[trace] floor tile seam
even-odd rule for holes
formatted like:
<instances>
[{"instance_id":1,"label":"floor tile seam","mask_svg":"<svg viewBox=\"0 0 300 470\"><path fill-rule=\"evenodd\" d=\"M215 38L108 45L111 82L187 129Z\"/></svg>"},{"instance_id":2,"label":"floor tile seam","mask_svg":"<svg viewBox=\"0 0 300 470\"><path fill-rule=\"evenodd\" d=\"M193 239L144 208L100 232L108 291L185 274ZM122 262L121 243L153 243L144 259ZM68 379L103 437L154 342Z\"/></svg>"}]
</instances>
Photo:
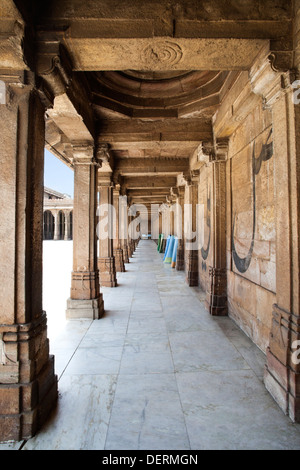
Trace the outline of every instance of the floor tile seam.
<instances>
[{"instance_id":1,"label":"floor tile seam","mask_svg":"<svg viewBox=\"0 0 300 470\"><path fill-rule=\"evenodd\" d=\"M89 326L82 337L81 338L81 339L75 348L74 352L73 353L70 357L66 365L62 371L59 377L58 378L58 382L59 382L64 374L70 363L80 346L80 345L84 339L88 332L91 326L95 320L91 320Z\"/></svg>"},{"instance_id":2,"label":"floor tile seam","mask_svg":"<svg viewBox=\"0 0 300 470\"><path fill-rule=\"evenodd\" d=\"M183 406L182 399L180 392L178 383L176 370L175 366L174 359L173 351L169 335L169 332L167 328L168 338L168 340L173 367L174 373L174 377L176 385L178 397L180 403L181 411L184 423L188 444L190 450L192 449L190 436L187 422L186 417Z\"/></svg>"},{"instance_id":3,"label":"floor tile seam","mask_svg":"<svg viewBox=\"0 0 300 470\"><path fill-rule=\"evenodd\" d=\"M186 435L188 443L188 446L190 450L192 449L191 445L191 441L189 432L186 417L184 411L182 400L180 393L178 382L177 378L173 351L170 338L170 332L167 324L166 317L164 313L164 308L162 302L161 294L159 293L160 300L164 319L165 327L167 332L169 349L170 351L173 369L173 374L176 385L177 392L178 398L180 405L182 417L184 423ZM156 275L157 287L158 285L158 280Z\"/></svg>"},{"instance_id":4,"label":"floor tile seam","mask_svg":"<svg viewBox=\"0 0 300 470\"><path fill-rule=\"evenodd\" d=\"M104 443L103 449L105 450L109 433L110 426L115 400L119 379L120 377L121 365L124 353L125 346L128 329L131 313L135 288L136 288L137 276L134 276L133 296L132 294L131 299L131 300L128 318L127 319L127 324L123 342L122 351L120 356L119 365L118 371L116 375L116 380L114 394L111 404L109 415Z\"/></svg>"},{"instance_id":5,"label":"floor tile seam","mask_svg":"<svg viewBox=\"0 0 300 470\"><path fill-rule=\"evenodd\" d=\"M264 375L264 370L262 370L262 375L259 375L253 368L249 362L242 354L239 350L237 346L235 344L230 338L230 336L228 336L224 333L229 342L230 342L243 359L248 365L255 375L257 379L261 382L261 379ZM255 346L255 343L252 344ZM243 333L242 331L241 333Z\"/></svg>"}]
</instances>

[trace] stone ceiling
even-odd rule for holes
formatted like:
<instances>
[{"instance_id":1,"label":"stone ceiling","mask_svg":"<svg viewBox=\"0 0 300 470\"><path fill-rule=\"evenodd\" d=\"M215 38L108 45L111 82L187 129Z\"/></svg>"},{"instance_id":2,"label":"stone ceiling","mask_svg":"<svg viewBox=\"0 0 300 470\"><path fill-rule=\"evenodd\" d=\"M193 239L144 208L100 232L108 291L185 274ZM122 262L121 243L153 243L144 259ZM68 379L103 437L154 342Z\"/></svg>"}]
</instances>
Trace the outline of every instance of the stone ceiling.
<instances>
[{"instance_id":1,"label":"stone ceiling","mask_svg":"<svg viewBox=\"0 0 300 470\"><path fill-rule=\"evenodd\" d=\"M33 2L32 19L37 25L37 42L41 52L39 59L42 63L49 52L54 51L56 42L66 51L72 71L72 84L78 84L73 93L78 109L84 113L83 121L92 123L89 127L97 144L109 144L114 180L120 180L133 198L132 202L148 200L155 202L164 202L178 175L188 172L190 159L202 142L209 142L213 140L212 119L224 97L241 72L248 71L257 56L266 45L275 53L279 65L287 66L292 59L292 2L284 0L255 0L251 1L221 0L187 0L183 1L167 0L142 1L128 0L85 0L54 0L50 2ZM54 127L63 120L63 113L54 109L49 115L47 140L72 164L68 142L69 137L60 128L60 139L54 137ZM68 115L72 117L71 126L77 122L71 109Z\"/></svg>"}]
</instances>

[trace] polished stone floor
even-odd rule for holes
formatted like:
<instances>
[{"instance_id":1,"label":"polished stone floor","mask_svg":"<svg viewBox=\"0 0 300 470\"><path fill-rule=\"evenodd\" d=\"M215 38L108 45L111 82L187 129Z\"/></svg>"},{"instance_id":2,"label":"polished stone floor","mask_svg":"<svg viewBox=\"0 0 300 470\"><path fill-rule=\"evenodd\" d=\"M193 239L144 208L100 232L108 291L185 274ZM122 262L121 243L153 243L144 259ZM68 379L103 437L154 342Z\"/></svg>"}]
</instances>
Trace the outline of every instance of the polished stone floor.
<instances>
[{"instance_id":1,"label":"polished stone floor","mask_svg":"<svg viewBox=\"0 0 300 470\"><path fill-rule=\"evenodd\" d=\"M142 239L124 274L118 273L119 287L112 289L102 288L106 312L104 318L95 321L83 320L65 322L64 315L66 292L59 289L67 278L69 284L72 252L71 242L46 242L44 256L45 264L62 262L56 276L43 277L46 284L44 302L49 304L49 333L51 350L56 359L56 372L59 378L59 399L57 408L41 431L29 441L0 445L0 449L47 450L145 450L300 449L300 425L293 424L280 410L265 389L262 380L265 357L229 318L212 318L203 305L204 295L198 288L189 288L184 282L184 273L178 272L162 262L162 255L158 254L154 242ZM52 302L58 302L59 319L55 314ZM56 281L57 297L52 297ZM49 288L52 282L52 296ZM55 247L56 258L52 251Z\"/></svg>"}]
</instances>

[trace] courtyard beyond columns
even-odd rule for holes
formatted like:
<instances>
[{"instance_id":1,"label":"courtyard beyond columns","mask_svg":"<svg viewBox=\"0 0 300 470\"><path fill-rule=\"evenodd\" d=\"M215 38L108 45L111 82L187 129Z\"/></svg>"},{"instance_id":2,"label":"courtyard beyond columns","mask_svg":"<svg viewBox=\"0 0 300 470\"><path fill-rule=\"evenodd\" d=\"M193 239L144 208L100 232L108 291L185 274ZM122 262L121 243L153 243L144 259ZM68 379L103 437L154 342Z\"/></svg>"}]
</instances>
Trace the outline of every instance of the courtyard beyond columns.
<instances>
[{"instance_id":1,"label":"courtyard beyond columns","mask_svg":"<svg viewBox=\"0 0 300 470\"><path fill-rule=\"evenodd\" d=\"M70 286L70 271L72 267L72 241L44 242L44 307L47 311L50 350L55 356L55 371L58 376L59 399L57 407L44 427L34 438L22 442L0 445L0 449L49 450L138 450L265 449L300 449L300 425L294 424L282 412L264 387L263 380L265 356L236 326L229 317L211 317L204 306L205 296L198 287L187 287L184 274L163 263L163 255L158 253L154 241L141 240L124 273L117 273L118 285L115 289L102 287L105 312L100 320L76 320L66 321L64 309Z\"/></svg>"}]
</instances>

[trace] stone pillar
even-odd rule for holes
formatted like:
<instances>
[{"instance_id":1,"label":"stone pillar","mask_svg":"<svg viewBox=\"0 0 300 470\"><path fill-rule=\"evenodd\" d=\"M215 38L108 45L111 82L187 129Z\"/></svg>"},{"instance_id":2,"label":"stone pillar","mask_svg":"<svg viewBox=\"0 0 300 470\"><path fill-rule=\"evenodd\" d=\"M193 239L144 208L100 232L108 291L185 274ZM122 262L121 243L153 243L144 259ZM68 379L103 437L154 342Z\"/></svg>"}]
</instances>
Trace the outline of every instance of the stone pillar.
<instances>
[{"instance_id":1,"label":"stone pillar","mask_svg":"<svg viewBox=\"0 0 300 470\"><path fill-rule=\"evenodd\" d=\"M54 240L60 240L59 222L59 212L60 211L57 210L53 211L54 221Z\"/></svg>"},{"instance_id":2,"label":"stone pillar","mask_svg":"<svg viewBox=\"0 0 300 470\"><path fill-rule=\"evenodd\" d=\"M184 194L185 188L183 187L179 187L178 190L177 204L181 211L181 233L178 242L177 254L176 259L176 270L180 271L184 271L185 262L184 261L184 207Z\"/></svg>"},{"instance_id":3,"label":"stone pillar","mask_svg":"<svg viewBox=\"0 0 300 470\"><path fill-rule=\"evenodd\" d=\"M84 318L99 319L103 315L104 309L103 300L99 288L99 272L97 266L96 212L97 208L97 175L99 165L94 156L94 149L92 144L88 143L73 143L74 167L74 188L73 229L73 268L71 284L71 292L70 299L68 299L66 312L67 318Z\"/></svg>"},{"instance_id":4,"label":"stone pillar","mask_svg":"<svg viewBox=\"0 0 300 470\"><path fill-rule=\"evenodd\" d=\"M128 244L128 226L127 205L127 198L126 194L123 189L122 193L122 197L121 195L119 210L120 212L120 223L119 232L123 253L123 257L124 263L129 263Z\"/></svg>"},{"instance_id":5,"label":"stone pillar","mask_svg":"<svg viewBox=\"0 0 300 470\"><path fill-rule=\"evenodd\" d=\"M134 251L134 243L132 231L132 227L130 224L134 218L133 216L129 214L130 208L128 205L128 254L129 258L132 258Z\"/></svg>"},{"instance_id":6,"label":"stone pillar","mask_svg":"<svg viewBox=\"0 0 300 470\"><path fill-rule=\"evenodd\" d=\"M121 243L120 235L120 185L116 184L113 190L113 203L115 211L115 222L116 226L115 235L113 242L113 253L115 260L115 266L116 272L125 272L125 269L123 255L123 251Z\"/></svg>"},{"instance_id":7,"label":"stone pillar","mask_svg":"<svg viewBox=\"0 0 300 470\"><path fill-rule=\"evenodd\" d=\"M185 261L186 281L189 286L198 286L198 254L197 243L194 243L195 247L191 248L192 240L186 242L185 257ZM191 220L187 221L189 225L192 232L196 233L196 222L197 218L196 215L198 199L198 190L199 176L198 172L193 172L188 180L187 192L188 190L188 202L191 206ZM187 217L186 210L184 216Z\"/></svg>"},{"instance_id":8,"label":"stone pillar","mask_svg":"<svg viewBox=\"0 0 300 470\"><path fill-rule=\"evenodd\" d=\"M300 105L293 100L293 90L291 86L295 78L291 72L279 73L266 61L253 70L250 76L254 92L263 96L265 106L271 107L273 118L273 141L275 160L275 178L276 238L276 303L273 307L273 313L269 347L267 351L267 360L264 379L266 387L281 408L293 421L300 422L300 371L299 356L300 334L300 298L299 291L300 287L299 270L299 240L300 222L299 203L300 189L299 184L300 118Z\"/></svg>"},{"instance_id":9,"label":"stone pillar","mask_svg":"<svg viewBox=\"0 0 300 470\"><path fill-rule=\"evenodd\" d=\"M212 166L212 254L211 258L212 264L209 268L209 275L210 279L209 288L206 294L206 306L211 315L216 316L226 316L228 312L227 307L227 280L226 257L226 164L228 152L228 138L220 141L217 141L215 151L210 159Z\"/></svg>"},{"instance_id":10,"label":"stone pillar","mask_svg":"<svg viewBox=\"0 0 300 470\"><path fill-rule=\"evenodd\" d=\"M64 230L64 239L65 241L70 240L69 226L70 212L68 211L67 210L64 214L64 223L65 221Z\"/></svg>"},{"instance_id":11,"label":"stone pillar","mask_svg":"<svg viewBox=\"0 0 300 470\"><path fill-rule=\"evenodd\" d=\"M0 104L1 133L0 210L1 220L6 222L0 225L0 257L1 261L0 284L1 309L0 314L0 441L13 440L17 441L32 437L43 424L57 400L57 378L54 372L54 357L49 355L49 343L47 337L47 323L46 314L42 308L42 255L43 233L43 182L45 129L44 116L45 108L41 101L41 96L35 88L35 76L29 72L19 72L15 78L12 70L8 78L0 73L0 79L6 83L6 104Z\"/></svg>"},{"instance_id":12,"label":"stone pillar","mask_svg":"<svg viewBox=\"0 0 300 470\"><path fill-rule=\"evenodd\" d=\"M99 176L99 195L100 213L104 216L105 212L105 219L101 218L99 221L99 226L103 228L104 219L107 223L107 233L100 229L99 244L99 253L98 264L100 275L100 285L106 287L116 287L117 285L115 262L115 259L113 255L113 187L109 176Z\"/></svg>"},{"instance_id":13,"label":"stone pillar","mask_svg":"<svg viewBox=\"0 0 300 470\"><path fill-rule=\"evenodd\" d=\"M151 204L151 205L149 209L148 217L151 219L148 219L148 231L151 235L151 239L155 241L157 244L158 240L160 231L159 224L159 220L160 216L159 209L159 204Z\"/></svg>"}]
</instances>

